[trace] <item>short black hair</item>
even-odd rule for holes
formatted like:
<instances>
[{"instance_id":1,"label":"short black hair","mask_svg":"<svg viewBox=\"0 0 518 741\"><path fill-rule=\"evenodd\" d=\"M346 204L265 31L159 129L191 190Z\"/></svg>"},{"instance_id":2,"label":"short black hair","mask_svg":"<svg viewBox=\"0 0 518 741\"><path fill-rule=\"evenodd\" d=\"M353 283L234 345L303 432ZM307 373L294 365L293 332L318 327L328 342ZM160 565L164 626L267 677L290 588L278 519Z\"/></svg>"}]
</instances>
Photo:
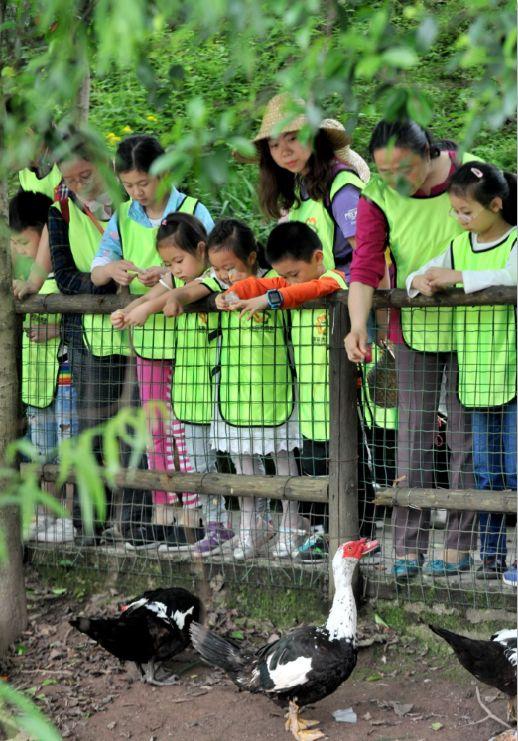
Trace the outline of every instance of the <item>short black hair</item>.
<instances>
[{"instance_id":1,"label":"short black hair","mask_svg":"<svg viewBox=\"0 0 518 741\"><path fill-rule=\"evenodd\" d=\"M270 234L266 246L266 255L268 262L274 265L276 262L289 257L309 263L315 251L323 249L320 239L315 231L305 223L298 221L289 221L277 225Z\"/></svg>"},{"instance_id":2,"label":"short black hair","mask_svg":"<svg viewBox=\"0 0 518 741\"><path fill-rule=\"evenodd\" d=\"M14 232L19 233L29 228L35 229L41 233L48 220L48 215L52 200L47 196L41 193L20 190L9 202L9 228Z\"/></svg>"},{"instance_id":3,"label":"short black hair","mask_svg":"<svg viewBox=\"0 0 518 741\"><path fill-rule=\"evenodd\" d=\"M135 134L124 139L118 146L115 157L115 167L118 174L134 171L149 173L155 160L162 156L165 152L159 141L155 138L147 135Z\"/></svg>"},{"instance_id":4,"label":"short black hair","mask_svg":"<svg viewBox=\"0 0 518 741\"><path fill-rule=\"evenodd\" d=\"M202 222L192 215L186 213L172 212L162 221L157 233L157 248L160 248L160 243L172 238L178 247L182 250L194 256L200 242L207 242L207 232Z\"/></svg>"}]
</instances>

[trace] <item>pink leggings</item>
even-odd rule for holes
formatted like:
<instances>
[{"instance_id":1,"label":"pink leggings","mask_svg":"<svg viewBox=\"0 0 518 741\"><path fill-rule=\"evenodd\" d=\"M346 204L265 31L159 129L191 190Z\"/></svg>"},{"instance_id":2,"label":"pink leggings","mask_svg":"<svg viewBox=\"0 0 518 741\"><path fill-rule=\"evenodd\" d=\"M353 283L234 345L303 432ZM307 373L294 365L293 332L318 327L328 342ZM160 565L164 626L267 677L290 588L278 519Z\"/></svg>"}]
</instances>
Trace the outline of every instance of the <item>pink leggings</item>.
<instances>
[{"instance_id":1,"label":"pink leggings","mask_svg":"<svg viewBox=\"0 0 518 741\"><path fill-rule=\"evenodd\" d=\"M161 471L175 471L175 447L178 456L179 468L180 472L189 472L193 471L187 452L184 426L173 416L170 399L172 375L172 363L168 360L153 360L137 357L137 375L142 406L146 408L150 402L162 402L167 410L167 417L159 410L151 408L147 416L148 429L152 439L152 444L147 452L149 469ZM153 491L152 495L154 504L174 504L178 502L178 497L175 492ZM182 494L182 502L184 507L193 508L199 505L197 493L186 492Z\"/></svg>"}]
</instances>

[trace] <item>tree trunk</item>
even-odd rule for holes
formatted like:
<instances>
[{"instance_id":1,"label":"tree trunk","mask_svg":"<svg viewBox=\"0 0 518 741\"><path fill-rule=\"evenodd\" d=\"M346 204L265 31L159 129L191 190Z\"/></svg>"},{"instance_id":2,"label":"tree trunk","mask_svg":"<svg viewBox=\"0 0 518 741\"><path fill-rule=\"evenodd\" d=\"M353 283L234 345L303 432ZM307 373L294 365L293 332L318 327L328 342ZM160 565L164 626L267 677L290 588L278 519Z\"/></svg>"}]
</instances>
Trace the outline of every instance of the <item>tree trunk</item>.
<instances>
[{"instance_id":1,"label":"tree trunk","mask_svg":"<svg viewBox=\"0 0 518 741\"><path fill-rule=\"evenodd\" d=\"M18 392L16 320L11 283L11 264L8 234L4 231L0 236L0 465L4 466L5 447L15 438L18 427ZM0 530L6 544L7 560L0 562L0 656L20 634L25 629L27 622L25 588L23 575L22 548L18 509L13 507L0 507ZM6 200L5 182L3 178L0 182L0 200L3 206ZM0 148L4 148L4 132L0 125ZM5 111L3 95L0 99L1 110Z\"/></svg>"},{"instance_id":2,"label":"tree trunk","mask_svg":"<svg viewBox=\"0 0 518 741\"><path fill-rule=\"evenodd\" d=\"M78 94L77 107L77 119L79 124L86 124L88 121L90 97L91 79L89 67L87 70Z\"/></svg>"}]
</instances>

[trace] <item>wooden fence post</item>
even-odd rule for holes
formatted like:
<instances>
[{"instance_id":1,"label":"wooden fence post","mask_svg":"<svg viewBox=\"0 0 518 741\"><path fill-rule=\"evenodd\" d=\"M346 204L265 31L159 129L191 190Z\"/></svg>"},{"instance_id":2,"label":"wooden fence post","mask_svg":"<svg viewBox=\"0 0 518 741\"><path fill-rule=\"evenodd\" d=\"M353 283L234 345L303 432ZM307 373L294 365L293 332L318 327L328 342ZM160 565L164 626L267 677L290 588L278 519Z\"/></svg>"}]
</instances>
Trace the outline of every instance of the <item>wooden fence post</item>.
<instances>
[{"instance_id":1,"label":"wooden fence post","mask_svg":"<svg viewBox=\"0 0 518 741\"><path fill-rule=\"evenodd\" d=\"M357 413L356 368L347 358L343 342L350 326L348 311L345 303L333 301L329 310L329 371L330 393L330 434L329 457L329 582L330 594L334 590L331 563L337 548L343 541L357 539L359 530L357 494L358 490L357 469L358 452L357 447Z\"/></svg>"}]
</instances>

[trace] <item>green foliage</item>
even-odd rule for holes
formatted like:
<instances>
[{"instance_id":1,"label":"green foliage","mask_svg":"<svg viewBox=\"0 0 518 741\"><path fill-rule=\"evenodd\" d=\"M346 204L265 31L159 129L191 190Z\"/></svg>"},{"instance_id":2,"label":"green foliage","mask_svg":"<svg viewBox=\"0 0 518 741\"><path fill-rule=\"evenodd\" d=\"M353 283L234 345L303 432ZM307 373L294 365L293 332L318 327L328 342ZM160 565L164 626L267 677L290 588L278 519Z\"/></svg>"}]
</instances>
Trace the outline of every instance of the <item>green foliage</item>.
<instances>
[{"instance_id":1,"label":"green foliage","mask_svg":"<svg viewBox=\"0 0 518 741\"><path fill-rule=\"evenodd\" d=\"M30 738L38 739L38 741L60 741L61 737L59 733L55 728L43 715L28 697L16 690L4 681L0 679L0 728L7 730L20 729L26 732ZM35 696L38 688L31 688L33 692L27 691Z\"/></svg>"}]
</instances>

